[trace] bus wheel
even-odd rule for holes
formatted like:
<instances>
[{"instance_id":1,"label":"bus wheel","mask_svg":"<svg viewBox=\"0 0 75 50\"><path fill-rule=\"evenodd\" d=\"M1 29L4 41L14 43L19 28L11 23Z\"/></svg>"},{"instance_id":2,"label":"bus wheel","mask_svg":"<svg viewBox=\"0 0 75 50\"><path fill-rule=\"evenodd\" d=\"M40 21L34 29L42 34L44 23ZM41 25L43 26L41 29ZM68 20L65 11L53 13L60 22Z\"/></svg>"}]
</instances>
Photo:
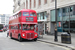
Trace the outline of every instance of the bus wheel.
<instances>
[{"instance_id":1,"label":"bus wheel","mask_svg":"<svg viewBox=\"0 0 75 50\"><path fill-rule=\"evenodd\" d=\"M11 32L10 37L12 40L12 34Z\"/></svg>"},{"instance_id":2,"label":"bus wheel","mask_svg":"<svg viewBox=\"0 0 75 50\"><path fill-rule=\"evenodd\" d=\"M19 34L18 39L20 43L22 40L21 36Z\"/></svg>"},{"instance_id":3,"label":"bus wheel","mask_svg":"<svg viewBox=\"0 0 75 50\"><path fill-rule=\"evenodd\" d=\"M37 38L35 38L34 41L37 41Z\"/></svg>"}]
</instances>

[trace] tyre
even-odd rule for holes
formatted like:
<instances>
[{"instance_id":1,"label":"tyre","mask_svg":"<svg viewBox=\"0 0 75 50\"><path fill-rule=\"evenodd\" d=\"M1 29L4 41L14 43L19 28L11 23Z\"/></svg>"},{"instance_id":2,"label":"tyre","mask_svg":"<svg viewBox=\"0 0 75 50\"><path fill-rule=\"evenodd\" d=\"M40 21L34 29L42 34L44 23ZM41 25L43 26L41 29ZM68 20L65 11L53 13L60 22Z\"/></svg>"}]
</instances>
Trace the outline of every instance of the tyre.
<instances>
[{"instance_id":1,"label":"tyre","mask_svg":"<svg viewBox=\"0 0 75 50\"><path fill-rule=\"evenodd\" d=\"M19 42L22 42L22 39L20 35L18 37Z\"/></svg>"},{"instance_id":2,"label":"tyre","mask_svg":"<svg viewBox=\"0 0 75 50\"><path fill-rule=\"evenodd\" d=\"M34 41L37 41L37 38L35 38Z\"/></svg>"},{"instance_id":3,"label":"tyre","mask_svg":"<svg viewBox=\"0 0 75 50\"><path fill-rule=\"evenodd\" d=\"M11 32L10 37L12 40L12 34Z\"/></svg>"}]
</instances>

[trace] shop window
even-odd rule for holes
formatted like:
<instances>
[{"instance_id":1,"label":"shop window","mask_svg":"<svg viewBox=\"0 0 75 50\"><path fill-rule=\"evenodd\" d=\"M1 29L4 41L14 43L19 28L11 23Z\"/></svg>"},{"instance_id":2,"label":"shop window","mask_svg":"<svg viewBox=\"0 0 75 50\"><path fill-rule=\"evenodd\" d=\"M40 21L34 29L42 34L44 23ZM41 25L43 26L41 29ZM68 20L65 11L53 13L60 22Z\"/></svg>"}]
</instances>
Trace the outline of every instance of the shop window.
<instances>
[{"instance_id":1,"label":"shop window","mask_svg":"<svg viewBox=\"0 0 75 50\"><path fill-rule=\"evenodd\" d=\"M44 18L44 12L42 12L41 15L41 20L45 19Z\"/></svg>"},{"instance_id":2,"label":"shop window","mask_svg":"<svg viewBox=\"0 0 75 50\"><path fill-rule=\"evenodd\" d=\"M55 10L51 10L51 21L55 21Z\"/></svg>"},{"instance_id":3,"label":"shop window","mask_svg":"<svg viewBox=\"0 0 75 50\"><path fill-rule=\"evenodd\" d=\"M62 21L62 9L57 9L57 21Z\"/></svg>"},{"instance_id":4,"label":"shop window","mask_svg":"<svg viewBox=\"0 0 75 50\"><path fill-rule=\"evenodd\" d=\"M73 10L73 7L70 7L70 12L74 11Z\"/></svg>"},{"instance_id":5,"label":"shop window","mask_svg":"<svg viewBox=\"0 0 75 50\"><path fill-rule=\"evenodd\" d=\"M44 19L47 19L47 11L45 11L44 14Z\"/></svg>"},{"instance_id":6,"label":"shop window","mask_svg":"<svg viewBox=\"0 0 75 50\"><path fill-rule=\"evenodd\" d=\"M63 13L66 13L66 9L64 7L63 9Z\"/></svg>"},{"instance_id":7,"label":"shop window","mask_svg":"<svg viewBox=\"0 0 75 50\"><path fill-rule=\"evenodd\" d=\"M38 20L41 20L41 16L39 12L38 15Z\"/></svg>"}]
</instances>

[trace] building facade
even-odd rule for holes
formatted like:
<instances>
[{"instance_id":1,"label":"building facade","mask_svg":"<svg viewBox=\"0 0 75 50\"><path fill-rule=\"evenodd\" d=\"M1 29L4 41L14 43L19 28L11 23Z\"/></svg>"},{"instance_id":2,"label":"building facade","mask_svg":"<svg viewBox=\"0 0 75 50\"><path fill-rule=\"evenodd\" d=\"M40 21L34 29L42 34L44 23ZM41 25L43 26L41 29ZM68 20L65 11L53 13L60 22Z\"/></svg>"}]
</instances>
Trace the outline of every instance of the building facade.
<instances>
[{"instance_id":1,"label":"building facade","mask_svg":"<svg viewBox=\"0 0 75 50\"><path fill-rule=\"evenodd\" d=\"M14 13L17 12L18 10L21 10L21 9L33 9L33 10L36 10L37 13L37 15L38 16L37 19L38 19L38 23L43 25L44 35L46 31L48 26L48 32L49 32L49 34L53 34L54 33L54 27L55 27L55 0L14 0ZM63 25L63 23L65 23L65 21L70 21L70 19L72 19L72 21L74 21L74 14L75 14L74 10L75 11L75 6L74 6L75 5L75 0L57 0L57 20L58 22L57 22L57 25L58 27L57 27L59 32L62 32L63 31L63 29L65 29L68 30L69 27L68 26L65 26L65 24ZM73 27L72 29L74 29ZM68 24L67 25L68 25Z\"/></svg>"},{"instance_id":2,"label":"building facade","mask_svg":"<svg viewBox=\"0 0 75 50\"><path fill-rule=\"evenodd\" d=\"M0 14L0 24L8 25L9 23L9 15L4 14Z\"/></svg>"}]
</instances>

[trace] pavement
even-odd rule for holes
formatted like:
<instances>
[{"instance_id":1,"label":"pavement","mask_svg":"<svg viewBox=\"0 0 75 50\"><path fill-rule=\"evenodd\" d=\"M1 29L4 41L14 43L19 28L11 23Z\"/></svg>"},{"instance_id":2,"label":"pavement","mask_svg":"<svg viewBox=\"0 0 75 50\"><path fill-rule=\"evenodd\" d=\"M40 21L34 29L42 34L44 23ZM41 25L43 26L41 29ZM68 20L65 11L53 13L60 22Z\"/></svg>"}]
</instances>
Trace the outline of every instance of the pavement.
<instances>
[{"instance_id":1,"label":"pavement","mask_svg":"<svg viewBox=\"0 0 75 50\"><path fill-rule=\"evenodd\" d=\"M75 50L75 34L71 34L71 44L62 43L61 41L61 37L60 34L56 37L58 37L58 41L56 43L54 40L54 35L50 35L44 34L46 35L40 35L38 39L38 41L40 41L53 44L66 47L71 48L73 50Z\"/></svg>"}]
</instances>

